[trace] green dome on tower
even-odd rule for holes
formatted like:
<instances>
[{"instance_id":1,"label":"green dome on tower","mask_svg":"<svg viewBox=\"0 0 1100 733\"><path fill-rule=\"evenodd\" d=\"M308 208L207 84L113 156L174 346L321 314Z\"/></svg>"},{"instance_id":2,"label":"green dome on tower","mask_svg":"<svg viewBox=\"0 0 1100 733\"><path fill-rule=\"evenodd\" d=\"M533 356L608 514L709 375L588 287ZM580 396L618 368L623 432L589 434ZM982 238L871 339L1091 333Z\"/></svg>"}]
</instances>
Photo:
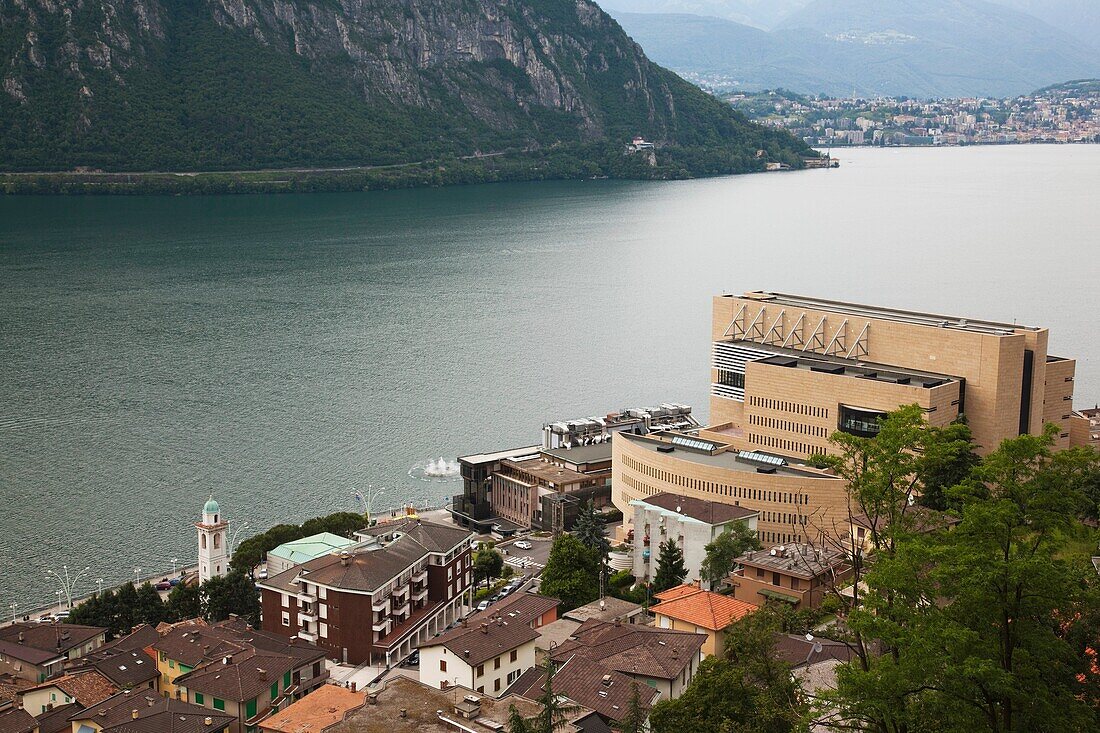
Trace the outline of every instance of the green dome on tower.
<instances>
[{"instance_id":1,"label":"green dome on tower","mask_svg":"<svg viewBox=\"0 0 1100 733\"><path fill-rule=\"evenodd\" d=\"M209 514L216 514L220 513L219 504L211 496L205 504L203 509L204 513Z\"/></svg>"}]
</instances>

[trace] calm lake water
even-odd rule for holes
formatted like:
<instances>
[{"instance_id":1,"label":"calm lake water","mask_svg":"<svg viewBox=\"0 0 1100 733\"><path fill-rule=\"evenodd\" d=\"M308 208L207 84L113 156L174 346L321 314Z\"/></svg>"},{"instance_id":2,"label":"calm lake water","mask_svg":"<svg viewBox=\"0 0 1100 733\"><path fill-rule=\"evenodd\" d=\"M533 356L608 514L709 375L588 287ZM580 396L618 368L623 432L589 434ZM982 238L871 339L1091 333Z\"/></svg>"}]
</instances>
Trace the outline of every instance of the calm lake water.
<instances>
[{"instance_id":1,"label":"calm lake water","mask_svg":"<svg viewBox=\"0 0 1100 733\"><path fill-rule=\"evenodd\" d=\"M386 486L375 507L443 500L458 485L417 481L408 470L427 459L536 442L543 422L673 399L707 411L710 296L759 288L1048 326L1052 352L1078 357L1076 405L1100 401L1100 351L1096 325L1100 264L1100 146L843 151L841 169L666 183L586 182L503 185L361 194L187 198L0 198L0 611L53 598L45 572L66 562L112 582L195 555L193 520L212 492L228 517L256 528L354 507L354 487Z\"/></svg>"}]
</instances>

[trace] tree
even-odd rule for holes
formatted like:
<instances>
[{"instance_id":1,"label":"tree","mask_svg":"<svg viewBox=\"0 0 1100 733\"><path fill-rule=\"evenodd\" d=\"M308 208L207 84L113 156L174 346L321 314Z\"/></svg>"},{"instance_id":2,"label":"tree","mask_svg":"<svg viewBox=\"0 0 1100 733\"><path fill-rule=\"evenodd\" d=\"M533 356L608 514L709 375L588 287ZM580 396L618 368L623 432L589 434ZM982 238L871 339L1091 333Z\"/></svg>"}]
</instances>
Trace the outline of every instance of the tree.
<instances>
[{"instance_id":1,"label":"tree","mask_svg":"<svg viewBox=\"0 0 1100 733\"><path fill-rule=\"evenodd\" d=\"M109 616L111 620L110 628L115 635L128 633L138 622L136 610L138 605L138 596L136 588L132 582L127 582L118 589L111 604L111 612Z\"/></svg>"},{"instance_id":2,"label":"tree","mask_svg":"<svg viewBox=\"0 0 1100 733\"><path fill-rule=\"evenodd\" d=\"M682 550L671 538L661 542L659 546L658 566L653 581L653 591L659 593L681 584L687 576L687 571Z\"/></svg>"},{"instance_id":3,"label":"tree","mask_svg":"<svg viewBox=\"0 0 1100 733\"><path fill-rule=\"evenodd\" d=\"M781 618L767 606L730 624L726 631L725 657L709 657L702 662L690 686L676 700L662 700L651 711L650 722L654 733L727 733L734 731L749 733L786 733L803 729L808 710L803 702L800 686L790 672L790 665L778 659L775 647L776 634L781 630Z\"/></svg>"},{"instance_id":4,"label":"tree","mask_svg":"<svg viewBox=\"0 0 1100 733\"><path fill-rule=\"evenodd\" d=\"M133 615L134 625L143 623L154 627L166 619L167 611L166 607L159 594L150 583L146 582L137 590Z\"/></svg>"},{"instance_id":5,"label":"tree","mask_svg":"<svg viewBox=\"0 0 1100 733\"><path fill-rule=\"evenodd\" d=\"M324 517L314 518L306 521L301 527L302 538L324 532L326 532L348 538L353 538L355 532L361 530L366 526L367 520L363 515L355 512L338 512Z\"/></svg>"},{"instance_id":6,"label":"tree","mask_svg":"<svg viewBox=\"0 0 1100 733\"><path fill-rule=\"evenodd\" d=\"M508 733L532 733L532 727L530 723L517 709L514 704L509 706Z\"/></svg>"},{"instance_id":7,"label":"tree","mask_svg":"<svg viewBox=\"0 0 1100 733\"><path fill-rule=\"evenodd\" d=\"M474 584L484 581L487 588L491 579L500 576L504 568L503 556L488 543L482 541L479 545L474 557Z\"/></svg>"},{"instance_id":8,"label":"tree","mask_svg":"<svg viewBox=\"0 0 1100 733\"><path fill-rule=\"evenodd\" d=\"M185 585L181 583L173 588L169 594L167 601L167 615L169 621L174 622L200 617L202 613L202 597L198 585Z\"/></svg>"},{"instance_id":9,"label":"tree","mask_svg":"<svg viewBox=\"0 0 1100 733\"><path fill-rule=\"evenodd\" d=\"M251 578L241 570L233 570L228 575L212 577L201 586L204 611L203 615L207 621L214 622L227 619L232 613L238 616L254 627L259 624L261 607L258 593Z\"/></svg>"},{"instance_id":10,"label":"tree","mask_svg":"<svg viewBox=\"0 0 1100 733\"><path fill-rule=\"evenodd\" d=\"M743 522L737 522L705 546L706 555L700 570L701 579L711 586L718 584L730 575L734 567L736 558L748 550L761 550L761 545L755 533Z\"/></svg>"},{"instance_id":11,"label":"tree","mask_svg":"<svg viewBox=\"0 0 1100 733\"><path fill-rule=\"evenodd\" d=\"M948 509L946 494L947 490L966 481L981 460L974 450L971 430L964 420L960 420L944 427L925 427L920 444L920 454L917 460L916 470L921 489L919 502L925 507L942 511Z\"/></svg>"},{"instance_id":12,"label":"tree","mask_svg":"<svg viewBox=\"0 0 1100 733\"><path fill-rule=\"evenodd\" d=\"M611 727L620 733L646 733L648 728L647 723L648 715L641 702L639 687L636 681L631 683L631 694L625 711L617 722L613 723Z\"/></svg>"},{"instance_id":13,"label":"tree","mask_svg":"<svg viewBox=\"0 0 1100 733\"><path fill-rule=\"evenodd\" d=\"M883 652L839 668L837 691L824 695L824 705L838 710L843 725L888 733L924 730L989 730L998 733L1093 730L1100 726L1100 701L1086 686L1090 664L1086 651L1100 630L1094 609L1097 603L1095 574L1064 557L1075 508L1080 506L1081 488L1100 457L1088 450L1051 451L1057 429L1050 425L1042 436L1025 435L1005 441L974 470L969 480L947 491L947 500L962 513L955 530L898 534L891 553L879 552L865 579L868 587L861 606L852 610L846 621L858 638L877 640Z\"/></svg>"},{"instance_id":14,"label":"tree","mask_svg":"<svg viewBox=\"0 0 1100 733\"><path fill-rule=\"evenodd\" d=\"M597 556L574 536L563 534L554 540L542 578L540 593L560 599L562 613L595 600L599 597L599 562Z\"/></svg>"},{"instance_id":15,"label":"tree","mask_svg":"<svg viewBox=\"0 0 1100 733\"><path fill-rule=\"evenodd\" d=\"M606 564L606 559L610 546L607 536L606 526L595 509L594 502L590 500L580 509L574 528L574 534L580 542L594 552L600 560L601 567Z\"/></svg>"}]
</instances>

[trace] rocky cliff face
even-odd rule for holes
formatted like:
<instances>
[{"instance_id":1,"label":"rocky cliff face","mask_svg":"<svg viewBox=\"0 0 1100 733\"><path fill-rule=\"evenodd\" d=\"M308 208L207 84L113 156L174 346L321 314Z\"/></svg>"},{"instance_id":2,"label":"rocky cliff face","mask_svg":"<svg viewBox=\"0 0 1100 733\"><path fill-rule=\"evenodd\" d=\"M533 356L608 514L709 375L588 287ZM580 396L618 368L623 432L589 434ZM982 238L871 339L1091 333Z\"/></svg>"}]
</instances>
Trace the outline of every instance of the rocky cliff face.
<instances>
[{"instance_id":1,"label":"rocky cliff face","mask_svg":"<svg viewBox=\"0 0 1100 733\"><path fill-rule=\"evenodd\" d=\"M203 146L190 138L228 126L226 134L255 135L250 150L294 141L293 130L317 124L349 150L317 160L318 164L355 155L357 162L391 162L438 148L460 153L490 147L541 146L641 133L662 142L687 144L732 135L744 123L674 75L652 64L611 18L590 0L79 0L0 0L0 113L7 113L12 144L0 149L16 167L33 158L77 164L84 149L89 164L123 165L126 140L138 138L143 125L150 135L176 136L188 150ZM66 154L42 156L43 136L53 136ZM227 157L224 164L248 164L247 152ZM258 153L256 163L272 158Z\"/></svg>"}]
</instances>

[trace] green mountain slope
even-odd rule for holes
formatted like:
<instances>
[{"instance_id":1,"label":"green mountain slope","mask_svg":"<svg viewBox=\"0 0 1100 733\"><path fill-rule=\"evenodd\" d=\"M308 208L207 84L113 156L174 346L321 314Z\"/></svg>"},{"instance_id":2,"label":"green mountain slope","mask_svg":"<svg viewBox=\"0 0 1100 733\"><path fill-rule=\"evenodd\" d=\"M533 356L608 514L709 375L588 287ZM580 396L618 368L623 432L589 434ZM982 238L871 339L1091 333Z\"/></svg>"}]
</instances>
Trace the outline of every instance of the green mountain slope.
<instances>
[{"instance_id":1,"label":"green mountain slope","mask_svg":"<svg viewBox=\"0 0 1100 733\"><path fill-rule=\"evenodd\" d=\"M401 0L392 3L361 0L26 0L0 4L0 165L5 170L67 170L78 166L109 170L226 170L288 167L380 166L499 151L577 151L577 155L621 155L623 143L636 133L658 142L660 163L675 159L679 173L730 172L760 168L754 152L764 148L773 159L795 159L805 148L784 133L757 127L673 74L653 64L605 13L588 0Z\"/></svg>"}]
</instances>

